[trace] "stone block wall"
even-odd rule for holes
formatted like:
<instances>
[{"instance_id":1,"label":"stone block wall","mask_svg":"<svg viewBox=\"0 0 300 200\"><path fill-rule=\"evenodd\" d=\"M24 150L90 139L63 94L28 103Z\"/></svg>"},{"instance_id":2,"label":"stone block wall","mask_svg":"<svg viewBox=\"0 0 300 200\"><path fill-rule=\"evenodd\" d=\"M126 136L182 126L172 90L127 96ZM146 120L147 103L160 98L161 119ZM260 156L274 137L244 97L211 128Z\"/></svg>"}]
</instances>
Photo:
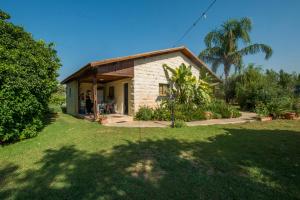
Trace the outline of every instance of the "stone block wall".
<instances>
[{"instance_id":1,"label":"stone block wall","mask_svg":"<svg viewBox=\"0 0 300 200\"><path fill-rule=\"evenodd\" d=\"M167 64L170 67L175 68L183 63L188 66L191 65L192 67L192 72L198 79L199 75L199 69L193 62L180 52L173 52L175 53L166 54L158 56L151 57L138 59L134 61L134 68L133 91L134 95L133 104L134 111L137 112L140 106L146 105L152 107L156 107L159 103L161 98L159 96L159 83L167 84L168 82L165 73L163 69L163 64Z\"/></svg>"}]
</instances>

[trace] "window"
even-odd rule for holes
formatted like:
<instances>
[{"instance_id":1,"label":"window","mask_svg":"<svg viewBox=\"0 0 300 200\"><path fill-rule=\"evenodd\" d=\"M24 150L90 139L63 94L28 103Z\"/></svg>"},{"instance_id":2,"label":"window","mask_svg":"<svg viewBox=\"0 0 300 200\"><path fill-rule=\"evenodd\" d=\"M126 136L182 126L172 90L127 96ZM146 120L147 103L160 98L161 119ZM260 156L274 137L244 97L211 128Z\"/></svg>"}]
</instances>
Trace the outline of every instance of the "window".
<instances>
[{"instance_id":1,"label":"window","mask_svg":"<svg viewBox=\"0 0 300 200\"><path fill-rule=\"evenodd\" d=\"M112 86L110 87L109 88L109 93L108 97L110 98L114 98L114 87Z\"/></svg>"},{"instance_id":2,"label":"window","mask_svg":"<svg viewBox=\"0 0 300 200\"><path fill-rule=\"evenodd\" d=\"M167 96L168 95L169 85L168 84L164 84L160 83L159 86L159 96Z\"/></svg>"}]
</instances>

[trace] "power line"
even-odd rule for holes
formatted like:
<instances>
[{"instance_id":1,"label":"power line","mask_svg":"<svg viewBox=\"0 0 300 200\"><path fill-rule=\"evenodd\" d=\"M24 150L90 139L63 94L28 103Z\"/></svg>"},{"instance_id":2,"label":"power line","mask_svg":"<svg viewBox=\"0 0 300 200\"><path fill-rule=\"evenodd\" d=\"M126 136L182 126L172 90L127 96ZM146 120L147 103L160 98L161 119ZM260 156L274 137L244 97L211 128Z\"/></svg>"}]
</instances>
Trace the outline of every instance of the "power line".
<instances>
[{"instance_id":1,"label":"power line","mask_svg":"<svg viewBox=\"0 0 300 200\"><path fill-rule=\"evenodd\" d=\"M174 47L181 41L185 38L188 33L192 30L203 17L206 18L206 15L207 13L216 2L216 0L213 0L203 13L199 16L193 24L186 30L182 36L183 37L181 37L177 40L173 46Z\"/></svg>"}]
</instances>

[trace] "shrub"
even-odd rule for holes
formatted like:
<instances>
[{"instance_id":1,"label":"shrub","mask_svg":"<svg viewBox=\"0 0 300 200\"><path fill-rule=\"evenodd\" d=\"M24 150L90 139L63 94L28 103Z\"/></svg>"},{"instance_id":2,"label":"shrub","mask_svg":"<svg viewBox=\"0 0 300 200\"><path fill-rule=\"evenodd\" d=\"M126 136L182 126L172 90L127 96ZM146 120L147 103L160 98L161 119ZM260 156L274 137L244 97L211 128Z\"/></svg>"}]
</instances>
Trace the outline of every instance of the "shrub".
<instances>
[{"instance_id":1,"label":"shrub","mask_svg":"<svg viewBox=\"0 0 300 200\"><path fill-rule=\"evenodd\" d=\"M159 106L155 109L154 108L153 115L153 119L156 120L163 121L167 121L171 119L170 114L170 110L163 104L162 104Z\"/></svg>"},{"instance_id":2,"label":"shrub","mask_svg":"<svg viewBox=\"0 0 300 200\"><path fill-rule=\"evenodd\" d=\"M190 113L191 117L191 120L206 120L207 118L207 117L204 110L200 108L198 108L194 110Z\"/></svg>"},{"instance_id":3,"label":"shrub","mask_svg":"<svg viewBox=\"0 0 300 200\"><path fill-rule=\"evenodd\" d=\"M241 114L237 109L233 108L232 109L232 118L237 118L241 116Z\"/></svg>"},{"instance_id":4,"label":"shrub","mask_svg":"<svg viewBox=\"0 0 300 200\"><path fill-rule=\"evenodd\" d=\"M287 97L282 97L280 98L274 98L265 104L261 102L257 103L256 106L255 111L258 115L263 116L272 116L273 118L277 118L281 117L284 113L292 111L293 107L293 101L291 98Z\"/></svg>"},{"instance_id":5,"label":"shrub","mask_svg":"<svg viewBox=\"0 0 300 200\"><path fill-rule=\"evenodd\" d=\"M51 96L50 101L49 103L53 105L61 106L62 104L66 103L65 88L65 86L63 85L58 85L56 89L52 95Z\"/></svg>"},{"instance_id":6,"label":"shrub","mask_svg":"<svg viewBox=\"0 0 300 200\"><path fill-rule=\"evenodd\" d=\"M255 111L258 115L262 117L267 116L271 115L270 114L269 111L267 107L264 103L260 102L258 102L255 107Z\"/></svg>"},{"instance_id":7,"label":"shrub","mask_svg":"<svg viewBox=\"0 0 300 200\"><path fill-rule=\"evenodd\" d=\"M280 98L274 98L266 104L266 106L270 115L274 118L278 118L286 112L287 112L291 111L292 107L292 99L288 97L282 97Z\"/></svg>"},{"instance_id":8,"label":"shrub","mask_svg":"<svg viewBox=\"0 0 300 200\"><path fill-rule=\"evenodd\" d=\"M222 117L222 115L218 113L213 113L213 117L212 115L213 119L221 119Z\"/></svg>"},{"instance_id":9,"label":"shrub","mask_svg":"<svg viewBox=\"0 0 300 200\"><path fill-rule=\"evenodd\" d=\"M64 105L61 105L61 109L62 113L66 113L67 111L67 109L66 104L62 104Z\"/></svg>"},{"instance_id":10,"label":"shrub","mask_svg":"<svg viewBox=\"0 0 300 200\"><path fill-rule=\"evenodd\" d=\"M300 115L300 98L296 98L293 103L292 107L294 111L295 111L298 116Z\"/></svg>"},{"instance_id":11,"label":"shrub","mask_svg":"<svg viewBox=\"0 0 300 200\"><path fill-rule=\"evenodd\" d=\"M0 16L7 16L0 18L0 101L0 142L9 142L35 136L43 123L43 119L48 110L48 105L51 95L55 90L57 86L57 71L60 67L60 63L52 44L47 44L41 40L37 41L21 27L15 25L7 21L9 16L0 10Z\"/></svg>"},{"instance_id":12,"label":"shrub","mask_svg":"<svg viewBox=\"0 0 300 200\"><path fill-rule=\"evenodd\" d=\"M241 116L240 112L237 109L230 105L226 103L222 100L215 100L205 108L213 113L214 113L213 117L220 117L218 116L219 114L222 118L233 118ZM218 115L216 115L217 113Z\"/></svg>"},{"instance_id":13,"label":"shrub","mask_svg":"<svg viewBox=\"0 0 300 200\"><path fill-rule=\"evenodd\" d=\"M153 111L153 109L147 106L142 106L142 108L141 106L135 116L135 119L145 121L152 120L154 116Z\"/></svg>"},{"instance_id":14,"label":"shrub","mask_svg":"<svg viewBox=\"0 0 300 200\"><path fill-rule=\"evenodd\" d=\"M174 125L175 128L179 128L186 127L187 126L185 122L182 120L175 120Z\"/></svg>"}]
</instances>

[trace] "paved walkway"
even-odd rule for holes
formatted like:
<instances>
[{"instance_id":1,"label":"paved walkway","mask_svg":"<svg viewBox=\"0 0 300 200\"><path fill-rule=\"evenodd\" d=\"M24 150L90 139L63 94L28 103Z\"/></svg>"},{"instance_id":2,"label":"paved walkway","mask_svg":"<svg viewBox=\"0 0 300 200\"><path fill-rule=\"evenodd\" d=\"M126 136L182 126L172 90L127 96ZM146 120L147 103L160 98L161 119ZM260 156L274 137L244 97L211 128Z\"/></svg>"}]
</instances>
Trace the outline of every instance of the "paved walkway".
<instances>
[{"instance_id":1,"label":"paved walkway","mask_svg":"<svg viewBox=\"0 0 300 200\"><path fill-rule=\"evenodd\" d=\"M106 126L119 127L169 127L171 122L167 121L134 121L132 117L128 116L120 115L116 115L109 117L109 123L104 125ZM238 118L224 119L215 119L198 121L186 122L187 125L190 126L213 125L222 124L232 124L250 122L255 121L255 117L258 116L254 113L246 112L241 112L242 116Z\"/></svg>"}]
</instances>

